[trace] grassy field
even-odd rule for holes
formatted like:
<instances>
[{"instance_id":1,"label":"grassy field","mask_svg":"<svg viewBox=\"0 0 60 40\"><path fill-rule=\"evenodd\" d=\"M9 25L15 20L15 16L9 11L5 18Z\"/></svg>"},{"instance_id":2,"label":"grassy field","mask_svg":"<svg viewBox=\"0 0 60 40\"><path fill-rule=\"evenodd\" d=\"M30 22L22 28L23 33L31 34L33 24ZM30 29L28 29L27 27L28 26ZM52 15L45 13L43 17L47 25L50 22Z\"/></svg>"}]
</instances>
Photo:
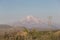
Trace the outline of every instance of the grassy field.
<instances>
[{"instance_id":1,"label":"grassy field","mask_svg":"<svg viewBox=\"0 0 60 40\"><path fill-rule=\"evenodd\" d=\"M60 40L60 30L52 31L39 31L35 29L30 30L25 28L26 29L19 31L21 30L17 31L16 30L14 31L8 31L1 33L0 31L0 40Z\"/></svg>"}]
</instances>

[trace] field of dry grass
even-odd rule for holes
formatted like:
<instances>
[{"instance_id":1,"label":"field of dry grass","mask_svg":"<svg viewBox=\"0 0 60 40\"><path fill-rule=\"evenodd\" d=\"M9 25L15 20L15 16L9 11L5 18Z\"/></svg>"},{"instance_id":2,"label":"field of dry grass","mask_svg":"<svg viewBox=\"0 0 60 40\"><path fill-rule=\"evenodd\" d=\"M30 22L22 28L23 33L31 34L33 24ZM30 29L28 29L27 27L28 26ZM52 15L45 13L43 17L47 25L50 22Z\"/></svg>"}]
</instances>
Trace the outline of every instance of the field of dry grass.
<instances>
[{"instance_id":1,"label":"field of dry grass","mask_svg":"<svg viewBox=\"0 0 60 40\"><path fill-rule=\"evenodd\" d=\"M0 32L0 40L60 40L60 30L54 31L39 31L35 29L29 30L25 28L24 30L15 30L5 31L7 30Z\"/></svg>"}]
</instances>

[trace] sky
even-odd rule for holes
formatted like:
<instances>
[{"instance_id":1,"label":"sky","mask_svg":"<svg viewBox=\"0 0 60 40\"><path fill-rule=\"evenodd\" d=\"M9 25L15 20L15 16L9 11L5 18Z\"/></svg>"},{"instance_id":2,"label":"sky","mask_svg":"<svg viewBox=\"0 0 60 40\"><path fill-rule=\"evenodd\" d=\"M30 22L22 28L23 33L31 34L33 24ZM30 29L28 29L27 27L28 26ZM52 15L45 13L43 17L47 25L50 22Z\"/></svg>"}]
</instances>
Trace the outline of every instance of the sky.
<instances>
[{"instance_id":1,"label":"sky","mask_svg":"<svg viewBox=\"0 0 60 40\"><path fill-rule=\"evenodd\" d=\"M31 15L34 16L42 18L46 18L46 20L48 16L52 16L54 18L52 20L56 22L56 23L60 23L60 0L0 0L0 24L9 23L14 22L19 20L23 17Z\"/></svg>"}]
</instances>

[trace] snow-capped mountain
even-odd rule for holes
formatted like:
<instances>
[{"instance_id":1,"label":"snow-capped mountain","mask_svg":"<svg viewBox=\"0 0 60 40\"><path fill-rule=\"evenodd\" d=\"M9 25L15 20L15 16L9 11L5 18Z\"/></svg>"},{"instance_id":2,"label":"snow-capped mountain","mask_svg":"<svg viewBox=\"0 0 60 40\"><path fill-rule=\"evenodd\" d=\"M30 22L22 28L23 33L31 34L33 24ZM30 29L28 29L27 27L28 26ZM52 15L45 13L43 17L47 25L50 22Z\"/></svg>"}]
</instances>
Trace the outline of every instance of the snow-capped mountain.
<instances>
[{"instance_id":1,"label":"snow-capped mountain","mask_svg":"<svg viewBox=\"0 0 60 40\"><path fill-rule=\"evenodd\" d=\"M38 24L47 22L42 20L42 19L32 16L28 16L24 18L19 21L24 24L26 23L33 24Z\"/></svg>"},{"instance_id":2,"label":"snow-capped mountain","mask_svg":"<svg viewBox=\"0 0 60 40\"><path fill-rule=\"evenodd\" d=\"M47 19L43 19L33 16L28 16L26 17L25 17L21 19L19 19L21 20L13 24L16 26L23 26L27 28L33 28L46 29L50 29L48 28L57 29L58 27L54 25L56 24L51 23L51 26L48 26L48 20Z\"/></svg>"},{"instance_id":3,"label":"snow-capped mountain","mask_svg":"<svg viewBox=\"0 0 60 40\"><path fill-rule=\"evenodd\" d=\"M42 24L46 24L47 22L47 20L43 19L33 16L27 16L25 17L21 19L19 19L21 20L13 24L18 25L22 25L20 24L25 25L32 25L36 24L34 25Z\"/></svg>"}]
</instances>

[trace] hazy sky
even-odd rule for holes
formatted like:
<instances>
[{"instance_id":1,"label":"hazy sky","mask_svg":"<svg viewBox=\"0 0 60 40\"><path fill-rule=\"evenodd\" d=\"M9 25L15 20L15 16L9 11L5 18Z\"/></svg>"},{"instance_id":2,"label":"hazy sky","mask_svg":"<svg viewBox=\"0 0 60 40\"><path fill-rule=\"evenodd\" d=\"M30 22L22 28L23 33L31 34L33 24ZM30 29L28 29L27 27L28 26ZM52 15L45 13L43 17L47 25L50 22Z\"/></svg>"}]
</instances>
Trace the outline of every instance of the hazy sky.
<instances>
[{"instance_id":1,"label":"hazy sky","mask_svg":"<svg viewBox=\"0 0 60 40\"><path fill-rule=\"evenodd\" d=\"M57 22L58 23L60 23L60 0L0 0L0 23L7 23L17 21L21 19L21 18L29 15L36 16L42 18L47 18L49 16L53 16L53 20Z\"/></svg>"}]
</instances>

